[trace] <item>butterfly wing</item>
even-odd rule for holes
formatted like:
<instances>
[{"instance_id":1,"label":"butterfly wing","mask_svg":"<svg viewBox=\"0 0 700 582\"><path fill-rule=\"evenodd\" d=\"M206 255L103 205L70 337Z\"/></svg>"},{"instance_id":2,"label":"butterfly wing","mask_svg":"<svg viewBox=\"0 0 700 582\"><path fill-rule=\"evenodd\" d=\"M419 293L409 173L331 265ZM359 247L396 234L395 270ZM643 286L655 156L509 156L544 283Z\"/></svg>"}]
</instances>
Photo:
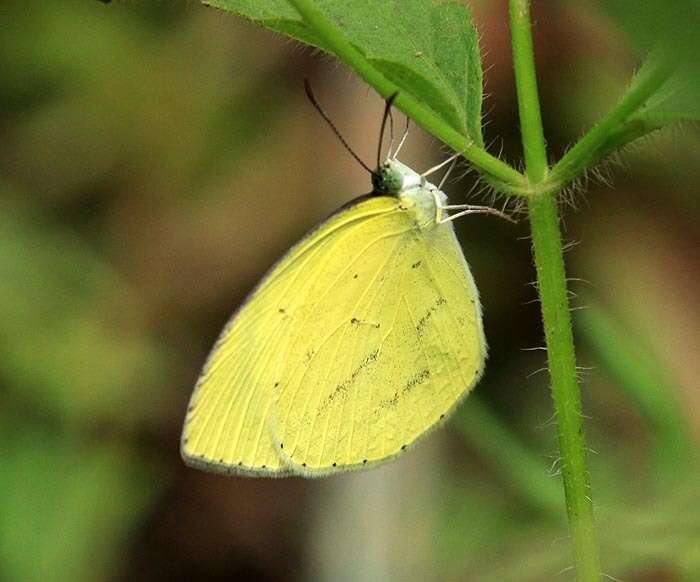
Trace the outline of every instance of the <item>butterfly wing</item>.
<instances>
[{"instance_id":1,"label":"butterfly wing","mask_svg":"<svg viewBox=\"0 0 700 582\"><path fill-rule=\"evenodd\" d=\"M311 308L305 318L295 320L296 340L275 381L272 426L275 445L291 469L309 477L371 466L398 455L445 418L478 381L487 354L476 287L450 223L421 228L406 211L385 214L373 229L360 227L354 247L337 250L330 263L342 262L343 268L333 267L333 276L320 276L310 289Z\"/></svg>"},{"instance_id":2,"label":"butterfly wing","mask_svg":"<svg viewBox=\"0 0 700 582\"><path fill-rule=\"evenodd\" d=\"M347 304L356 290L374 291L368 281L381 276L381 263L387 265L397 241L410 226L403 212L399 212L397 199L392 197L372 197L354 203L330 218L289 251L271 270L224 329L210 355L195 388L187 413L181 443L182 456L187 463L206 470L250 475L283 476L291 471L272 440L271 423L273 395L282 379L308 367L310 361L319 362L312 368L315 375L322 367L315 351L319 337L332 330L323 326L349 321ZM325 366L331 368L345 356L340 351ZM334 296L349 278L352 283L341 295Z\"/></svg>"}]
</instances>

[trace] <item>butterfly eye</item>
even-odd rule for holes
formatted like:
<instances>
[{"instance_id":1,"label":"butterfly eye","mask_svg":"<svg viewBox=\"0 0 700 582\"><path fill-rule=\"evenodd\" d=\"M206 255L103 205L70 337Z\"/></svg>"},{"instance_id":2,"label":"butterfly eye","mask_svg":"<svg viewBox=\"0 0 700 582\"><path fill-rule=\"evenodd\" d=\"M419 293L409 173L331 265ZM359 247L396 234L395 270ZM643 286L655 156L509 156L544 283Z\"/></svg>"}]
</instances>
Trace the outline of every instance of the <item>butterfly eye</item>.
<instances>
[{"instance_id":1,"label":"butterfly eye","mask_svg":"<svg viewBox=\"0 0 700 582\"><path fill-rule=\"evenodd\" d=\"M386 192L385 179L384 174L384 170L385 169L381 168L372 174L372 180L373 192L380 194Z\"/></svg>"}]
</instances>

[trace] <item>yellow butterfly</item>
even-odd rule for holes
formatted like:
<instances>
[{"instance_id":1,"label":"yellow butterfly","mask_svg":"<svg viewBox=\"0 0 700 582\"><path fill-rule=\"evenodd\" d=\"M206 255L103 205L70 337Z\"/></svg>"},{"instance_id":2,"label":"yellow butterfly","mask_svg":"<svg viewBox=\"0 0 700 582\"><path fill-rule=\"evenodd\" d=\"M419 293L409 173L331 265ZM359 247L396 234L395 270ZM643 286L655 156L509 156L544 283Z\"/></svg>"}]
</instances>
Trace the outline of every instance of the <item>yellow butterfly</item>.
<instances>
[{"instance_id":1,"label":"yellow butterfly","mask_svg":"<svg viewBox=\"0 0 700 582\"><path fill-rule=\"evenodd\" d=\"M449 416L482 376L487 349L477 289L450 220L469 212L499 212L469 205L450 206L442 189L425 179L446 162L420 175L395 158L404 140L372 174L373 192L349 202L294 246L265 276L223 330L206 363L192 395L181 440L181 452L186 464L209 471L252 476L318 476L371 467L396 457ZM461 210L450 217L442 213L450 210ZM312 102L329 121L308 90Z\"/></svg>"}]
</instances>

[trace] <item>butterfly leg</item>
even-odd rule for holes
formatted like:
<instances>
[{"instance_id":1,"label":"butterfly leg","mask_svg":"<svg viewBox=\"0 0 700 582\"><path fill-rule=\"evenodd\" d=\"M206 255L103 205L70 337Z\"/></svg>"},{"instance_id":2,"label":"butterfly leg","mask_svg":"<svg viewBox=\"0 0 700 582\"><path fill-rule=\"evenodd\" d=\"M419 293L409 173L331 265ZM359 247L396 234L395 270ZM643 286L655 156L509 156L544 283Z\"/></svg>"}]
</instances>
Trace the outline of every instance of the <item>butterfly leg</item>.
<instances>
[{"instance_id":1,"label":"butterfly leg","mask_svg":"<svg viewBox=\"0 0 700 582\"><path fill-rule=\"evenodd\" d=\"M421 178L425 178L430 175L439 170L448 164L454 162L457 158L461 156L461 154L457 153L435 166L434 166L421 174Z\"/></svg>"},{"instance_id":2,"label":"butterfly leg","mask_svg":"<svg viewBox=\"0 0 700 582\"><path fill-rule=\"evenodd\" d=\"M441 191L443 187L449 176L453 170L456 164L458 156L454 156L451 158L452 162L447 171L446 171L437 188Z\"/></svg>"},{"instance_id":3,"label":"butterfly leg","mask_svg":"<svg viewBox=\"0 0 700 582\"><path fill-rule=\"evenodd\" d=\"M441 218L438 223L440 224L448 222L465 215L474 214L490 214L504 219L512 223L518 223L512 217L499 210L487 206L469 205L447 205L439 207L439 210L460 210L460 212Z\"/></svg>"}]
</instances>

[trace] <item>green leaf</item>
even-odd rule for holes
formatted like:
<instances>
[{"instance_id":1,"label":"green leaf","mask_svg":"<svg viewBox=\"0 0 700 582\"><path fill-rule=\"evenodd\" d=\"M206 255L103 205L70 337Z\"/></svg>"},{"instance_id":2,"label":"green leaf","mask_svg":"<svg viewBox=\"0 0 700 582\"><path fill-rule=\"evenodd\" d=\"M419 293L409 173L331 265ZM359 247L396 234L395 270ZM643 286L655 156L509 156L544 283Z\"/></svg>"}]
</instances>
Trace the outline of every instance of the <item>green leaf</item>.
<instances>
[{"instance_id":1,"label":"green leaf","mask_svg":"<svg viewBox=\"0 0 700 582\"><path fill-rule=\"evenodd\" d=\"M639 128L639 124L647 124L649 131L679 121L700 120L700 62L697 58L697 52L700 45L700 2L696 0L645 0L596 0L606 13L618 24L643 56L653 50L662 53L680 69L673 79L647 104L644 110L630 120L630 124Z\"/></svg>"},{"instance_id":2,"label":"green leaf","mask_svg":"<svg viewBox=\"0 0 700 582\"><path fill-rule=\"evenodd\" d=\"M601 6L606 14L612 18L641 52L645 53L659 45L679 59L687 64L697 64L694 68L696 73L700 71L695 57L700 43L700 2L696 0L624 0L595 0Z\"/></svg>"},{"instance_id":3,"label":"green leaf","mask_svg":"<svg viewBox=\"0 0 700 582\"><path fill-rule=\"evenodd\" d=\"M477 34L467 7L453 2L438 2L434 0L388 0L383 2L331 0L319 0L317 6L378 71L398 86L400 91L408 93L426 105L458 132L469 137L479 146L483 145L481 129L482 75ZM331 52L314 32L306 26L297 12L285 0L208 0L207 4L246 17L260 25L326 51Z\"/></svg>"},{"instance_id":4,"label":"green leaf","mask_svg":"<svg viewBox=\"0 0 700 582\"><path fill-rule=\"evenodd\" d=\"M632 121L639 120L655 125L666 125L681 121L700 121L700 77L694 77L687 67L677 72L647 103L643 109L633 116Z\"/></svg>"},{"instance_id":5,"label":"green leaf","mask_svg":"<svg viewBox=\"0 0 700 582\"><path fill-rule=\"evenodd\" d=\"M683 122L700 122L700 77L694 77L688 67L684 67L679 70L656 92L648 100L639 110L634 113L621 125L611 132L596 154L595 159L596 163L634 140L670 125ZM645 65L652 65L653 57Z\"/></svg>"}]
</instances>

